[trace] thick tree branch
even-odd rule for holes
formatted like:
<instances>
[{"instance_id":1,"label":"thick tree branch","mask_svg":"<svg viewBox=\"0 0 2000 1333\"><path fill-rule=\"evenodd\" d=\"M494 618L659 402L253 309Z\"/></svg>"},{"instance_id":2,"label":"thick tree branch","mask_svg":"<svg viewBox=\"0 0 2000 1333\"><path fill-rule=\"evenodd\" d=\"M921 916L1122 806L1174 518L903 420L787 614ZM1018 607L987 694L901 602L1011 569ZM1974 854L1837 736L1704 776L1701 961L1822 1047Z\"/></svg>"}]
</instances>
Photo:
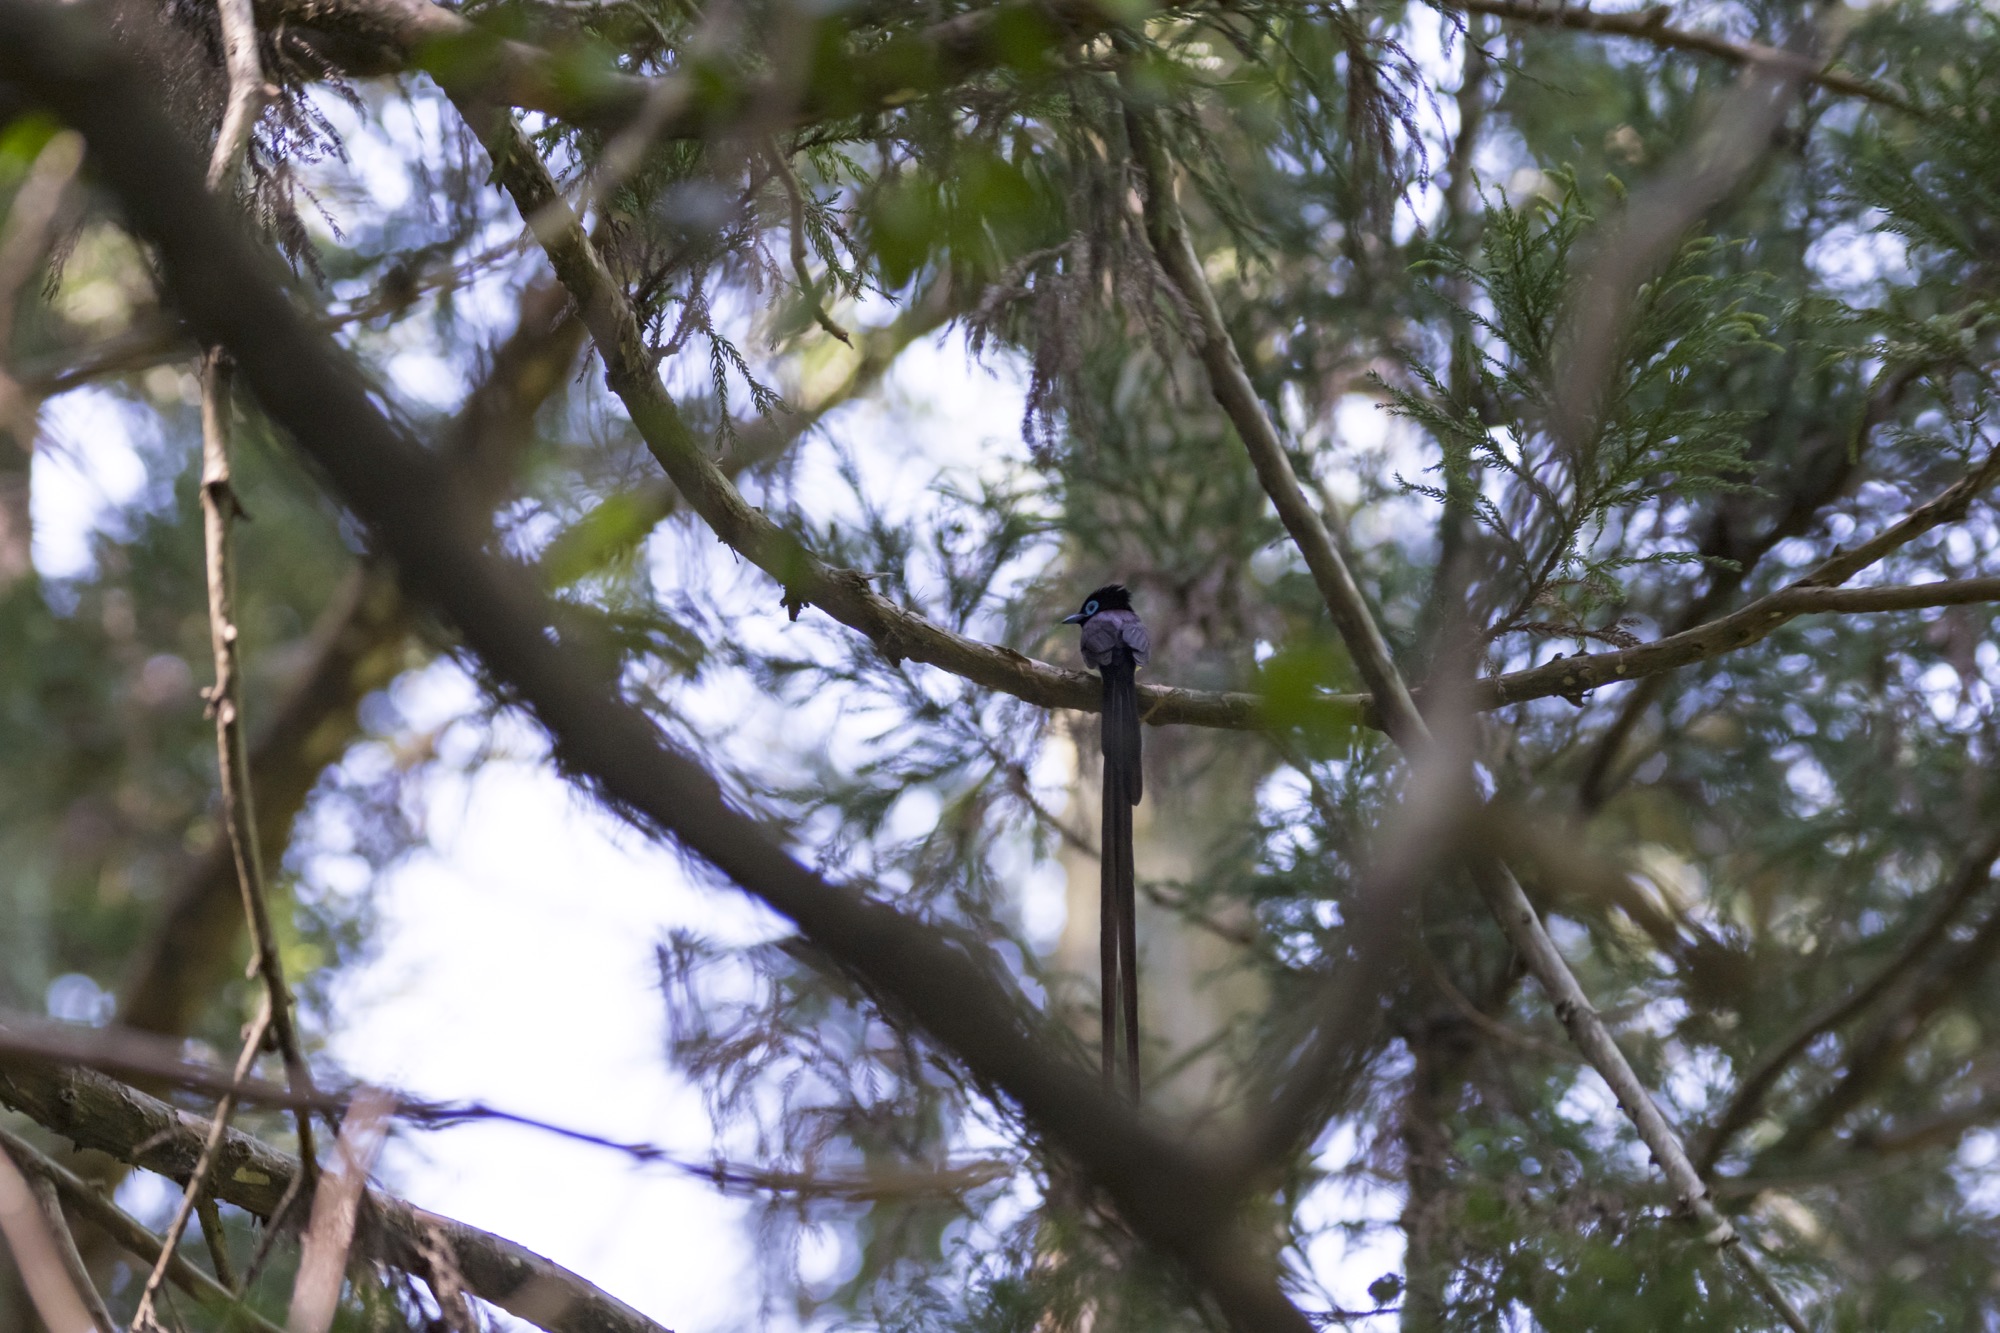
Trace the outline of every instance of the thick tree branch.
<instances>
[{"instance_id":1,"label":"thick tree branch","mask_svg":"<svg viewBox=\"0 0 2000 1333\"><path fill-rule=\"evenodd\" d=\"M641 826L667 833L795 924L814 946L867 980L872 989L962 1059L975 1079L1015 1101L1029 1121L1107 1193L1135 1233L1182 1264L1240 1330L1306 1330L1309 1323L1280 1293L1268 1244L1235 1216L1233 1190L1223 1174L1100 1089L1061 1036L998 980L990 962L849 887L828 882L791 858L758 823L728 806L710 775L662 738L646 713L624 702L598 653L574 645L526 571L483 553L477 536L485 525L446 470L392 428L373 406L353 369L292 307L272 280L268 261L200 189L200 175L124 64L69 12L25 0L0 0L0 72L85 132L101 179L118 195L134 228L158 250L171 297L201 337L228 345L268 414L317 462L349 506L373 528L412 591L441 607L502 686L530 706L551 737L555 760ZM75 1121L52 1085L29 1097L14 1076L0 1086L46 1123Z\"/></svg>"}]
</instances>

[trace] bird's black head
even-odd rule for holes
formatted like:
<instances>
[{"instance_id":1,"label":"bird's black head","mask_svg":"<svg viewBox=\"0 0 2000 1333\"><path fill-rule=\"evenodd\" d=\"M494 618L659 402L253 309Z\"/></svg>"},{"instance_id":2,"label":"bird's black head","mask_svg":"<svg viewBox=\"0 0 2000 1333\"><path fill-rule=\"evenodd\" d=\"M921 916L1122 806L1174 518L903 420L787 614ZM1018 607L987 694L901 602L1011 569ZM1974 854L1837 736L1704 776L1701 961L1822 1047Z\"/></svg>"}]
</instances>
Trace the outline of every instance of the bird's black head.
<instances>
[{"instance_id":1,"label":"bird's black head","mask_svg":"<svg viewBox=\"0 0 2000 1333\"><path fill-rule=\"evenodd\" d=\"M1079 612L1064 619L1064 624L1083 623L1103 610L1132 610L1130 595L1124 585L1114 583L1098 588L1087 596Z\"/></svg>"}]
</instances>

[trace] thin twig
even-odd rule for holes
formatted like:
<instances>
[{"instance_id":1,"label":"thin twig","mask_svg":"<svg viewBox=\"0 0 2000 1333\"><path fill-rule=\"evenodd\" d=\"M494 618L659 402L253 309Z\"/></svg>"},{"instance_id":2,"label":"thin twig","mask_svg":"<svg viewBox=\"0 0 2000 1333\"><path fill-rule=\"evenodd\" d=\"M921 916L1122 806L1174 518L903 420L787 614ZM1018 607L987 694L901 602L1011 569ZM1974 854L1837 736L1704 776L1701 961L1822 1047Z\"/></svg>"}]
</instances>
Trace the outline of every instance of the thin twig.
<instances>
[{"instance_id":1,"label":"thin twig","mask_svg":"<svg viewBox=\"0 0 2000 1333\"><path fill-rule=\"evenodd\" d=\"M0 1126L0 1145L26 1173L53 1185L76 1213L104 1231L117 1245L145 1261L153 1262L164 1249L156 1235L85 1181L8 1130ZM211 1307L230 1311L232 1317L258 1333L282 1333L278 1328L252 1310L241 1306L234 1294L185 1259L175 1255L169 1266L169 1277L179 1288Z\"/></svg>"},{"instance_id":2,"label":"thin twig","mask_svg":"<svg viewBox=\"0 0 2000 1333\"><path fill-rule=\"evenodd\" d=\"M196 1214L217 1280L223 1285L232 1289L239 1289L240 1285L229 1253L226 1235L218 1206L212 1193L205 1192L197 1199Z\"/></svg>"},{"instance_id":3,"label":"thin twig","mask_svg":"<svg viewBox=\"0 0 2000 1333\"><path fill-rule=\"evenodd\" d=\"M802 299L808 303L816 323L825 331L843 343L852 346L852 339L848 332L831 317L821 302L819 286L811 277L807 253L806 214L804 190L790 163L788 153L772 138L766 145L766 154L787 195L790 211L789 241L790 257Z\"/></svg>"},{"instance_id":4,"label":"thin twig","mask_svg":"<svg viewBox=\"0 0 2000 1333\"><path fill-rule=\"evenodd\" d=\"M1995 827L1963 858L1948 882L1941 887L1924 918L1889 958L1855 989L1821 1006L1763 1053L1740 1079L1729 1103L1716 1119L1696 1157L1697 1169L1709 1176L1732 1136L1755 1115L1765 1096L1787 1067L1820 1035L1840 1027L1891 988L1944 935L1969 899L1990 883L1995 860L2000 858L2000 827Z\"/></svg>"},{"instance_id":5,"label":"thin twig","mask_svg":"<svg viewBox=\"0 0 2000 1333\"><path fill-rule=\"evenodd\" d=\"M1872 81L1841 72L1801 54L1755 42L1738 42L1713 34L1669 26L1669 6L1659 3L1636 10L1597 13L1586 6L1536 3L1532 0L1436 0L1440 7L1496 16L1504 20L1631 38L1661 47L1710 54L1741 65L1795 68L1805 81L1839 94L1858 97L1910 114L1920 110L1898 93Z\"/></svg>"},{"instance_id":6,"label":"thin twig","mask_svg":"<svg viewBox=\"0 0 2000 1333\"><path fill-rule=\"evenodd\" d=\"M73 1283L39 1201L10 1154L0 1146L0 1236L5 1239L32 1304L50 1333L106 1333L96 1323Z\"/></svg>"},{"instance_id":7,"label":"thin twig","mask_svg":"<svg viewBox=\"0 0 2000 1333\"><path fill-rule=\"evenodd\" d=\"M1306 562L1363 680L1371 687L1388 732L1420 763L1435 743L1345 562L1299 486L1276 431L1250 381L1198 259L1173 194L1171 169L1157 128L1128 88L1128 124L1145 186L1146 230L1163 267L1195 312L1193 340L1215 396L1248 451L1259 476ZM1767 1302L1796 1333L1806 1333L1807 1324L1710 1199L1683 1146L1590 1003L1510 868L1496 858L1475 853L1469 859L1474 879L1511 944L1543 986L1571 1038L1611 1089L1707 1242L1734 1261Z\"/></svg>"},{"instance_id":8,"label":"thin twig","mask_svg":"<svg viewBox=\"0 0 2000 1333\"><path fill-rule=\"evenodd\" d=\"M224 823L234 859L253 951L253 965L268 995L271 1024L293 1092L310 1094L314 1081L303 1057L269 909L260 840L257 834L241 704L238 630L235 617L231 526L240 509L233 487L229 451L229 370L225 354L219 348L210 350L203 363L203 469L200 493L204 520L209 615L216 682L206 695L215 722ZM315 1160L310 1111L300 1106L294 1115L301 1155L309 1173Z\"/></svg>"},{"instance_id":9,"label":"thin twig","mask_svg":"<svg viewBox=\"0 0 2000 1333\"><path fill-rule=\"evenodd\" d=\"M238 1099L237 1087L249 1076L269 1030L271 1015L270 997L267 993L256 1018L246 1028L233 1079L235 1086L221 1096L214 1111L202 1150L186 1183L184 1191L162 1239L161 1252L147 1278L130 1328L133 1333L159 1327L153 1304L166 1279L168 1268L189 1221L206 1191L220 1145L226 1133ZM219 1266L217 1279L227 1282Z\"/></svg>"}]
</instances>

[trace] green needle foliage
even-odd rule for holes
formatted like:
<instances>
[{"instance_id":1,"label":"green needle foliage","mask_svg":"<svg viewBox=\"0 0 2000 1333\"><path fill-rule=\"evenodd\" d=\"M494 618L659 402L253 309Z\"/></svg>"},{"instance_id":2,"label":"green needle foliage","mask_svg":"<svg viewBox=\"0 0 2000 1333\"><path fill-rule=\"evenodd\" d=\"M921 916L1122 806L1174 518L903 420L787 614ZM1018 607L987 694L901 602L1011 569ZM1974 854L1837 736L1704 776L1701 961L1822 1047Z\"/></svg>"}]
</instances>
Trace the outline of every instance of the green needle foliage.
<instances>
[{"instance_id":1,"label":"green needle foliage","mask_svg":"<svg viewBox=\"0 0 2000 1333\"><path fill-rule=\"evenodd\" d=\"M1664 7L1619 36L1555 5L1535 20L1373 0L1358 4L480 0L405 50L370 0L258 7L274 101L259 123L238 201L394 418L448 459L465 395L569 315L534 230L437 81L507 96L540 164L580 214L678 410L743 495L849 582L1015 658L1076 665L1064 615L1098 583L1128 583L1156 644L1144 683L1235 693L1244 729L1150 726L1138 831L1147 1114L1178 1141L1225 1147L1255 1123L1323 1020L1345 1040L1300 1143L1250 1179L1233 1215L1250 1264L1316 1325L1367 1330L1762 1329L1778 1320L1695 1230L1452 855L1504 854L1590 998L1751 1246L1820 1329L1979 1329L1999 1322L2000 894L1984 851L2000 813L2000 647L1990 600L1798 619L1712 643L1672 672L1454 718L1460 681L1693 631L1856 547L1981 467L2000 440L2000 23L1979 3L1881 4L1824 38L1835 80L1805 82L1743 176L1663 250L1607 349L1575 345L1595 271L1711 123L1756 47L1802 50L1824 7L1784 0ZM554 637L612 667L620 689L801 860L935 930L966 969L1011 987L1051 1057L1090 1070L1097 1046L1096 722L927 665L923 641L867 635L798 600L726 545L670 485L612 383L629 367L555 339L493 428L492 551L525 564L561 604ZM0 999L7 1008L149 1027L229 1055L248 1010L232 876L189 898L218 833L191 366L141 250L87 167L1 301L7 382L42 413L32 460L1 420L0 677ZM700 916L630 944L660 982L599 1023L667 1021L662 1059L700 1093L707 1122L659 1124L659 1141L712 1145L716 1188L747 1199L758 1281L733 1310L741 1326L1047 1333L1217 1329L1242 1320L1008 1095L918 1026L880 979L762 919L746 930ZM394 582L245 394L238 403L239 593L252 733L298 702L297 732L260 760L281 936L316 1045L355 1020L345 983L382 947L378 894L429 835L424 814L490 765L547 755L508 694L488 689L483 666ZM1156 136L1202 272L1262 410L1436 724L1464 744L1483 798L1385 918L1369 887L1408 854L1411 773L1355 695L1360 677L1207 378L1198 305L1154 251L1139 133ZM225 89L212 7L134 4L121 38L168 84L174 121L206 144ZM1991 490L1856 575L1854 587L2000 576ZM457 1329L450 1290L359 1249L340 1329ZM57 124L0 88L0 211L17 220ZM111 478L128 452L143 478L64 509L65 458ZM282 1320L297 1251L285 1240L250 1299ZM114 1312L129 1319L137 1282L94 1252ZM260 1227L232 1207L223 1214L239 1263ZM238 1126L286 1144L284 1118L250 1111ZM30 1327L20 1292L3 1288L0 1327ZM59 563L57 541L87 525L87 558ZM1581 350L1603 353L1601 384L1572 381ZM593 100L658 79L609 118Z\"/></svg>"}]
</instances>

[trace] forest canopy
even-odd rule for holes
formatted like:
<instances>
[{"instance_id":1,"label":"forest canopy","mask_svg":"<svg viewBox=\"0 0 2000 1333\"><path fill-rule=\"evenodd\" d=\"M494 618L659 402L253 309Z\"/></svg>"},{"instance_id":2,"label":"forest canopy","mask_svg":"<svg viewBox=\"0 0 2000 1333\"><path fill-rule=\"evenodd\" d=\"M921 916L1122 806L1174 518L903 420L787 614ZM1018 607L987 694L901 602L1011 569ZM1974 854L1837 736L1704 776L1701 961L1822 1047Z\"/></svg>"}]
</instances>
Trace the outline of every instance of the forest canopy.
<instances>
[{"instance_id":1,"label":"forest canopy","mask_svg":"<svg viewBox=\"0 0 2000 1333\"><path fill-rule=\"evenodd\" d=\"M695 1158L578 1123L541 1126L749 1201L759 1277L731 1315L740 1325L928 1330L1977 1328L1997 1322L2000 862L2000 566L2000 21L1978 3L1360 4L1102 0L0 0L0 1004L0 1322L9 1327L654 1333L688 1323L489 1231L417 1208L379 1152L383 1138L516 1113L361 1082L332 1049L358 1019L343 983L383 955L385 884L432 843L423 793L523 752L719 902L754 904L759 934L687 925L642 942L654 980L587 1022L666 1032L658 1063L701 1095ZM144 474L77 536L50 479L117 450ZM444 671L477 687L418 717L409 683ZM830 1280L799 1257L830 1235L844 1258ZM976 383L1011 416L965 429Z\"/></svg>"}]
</instances>

